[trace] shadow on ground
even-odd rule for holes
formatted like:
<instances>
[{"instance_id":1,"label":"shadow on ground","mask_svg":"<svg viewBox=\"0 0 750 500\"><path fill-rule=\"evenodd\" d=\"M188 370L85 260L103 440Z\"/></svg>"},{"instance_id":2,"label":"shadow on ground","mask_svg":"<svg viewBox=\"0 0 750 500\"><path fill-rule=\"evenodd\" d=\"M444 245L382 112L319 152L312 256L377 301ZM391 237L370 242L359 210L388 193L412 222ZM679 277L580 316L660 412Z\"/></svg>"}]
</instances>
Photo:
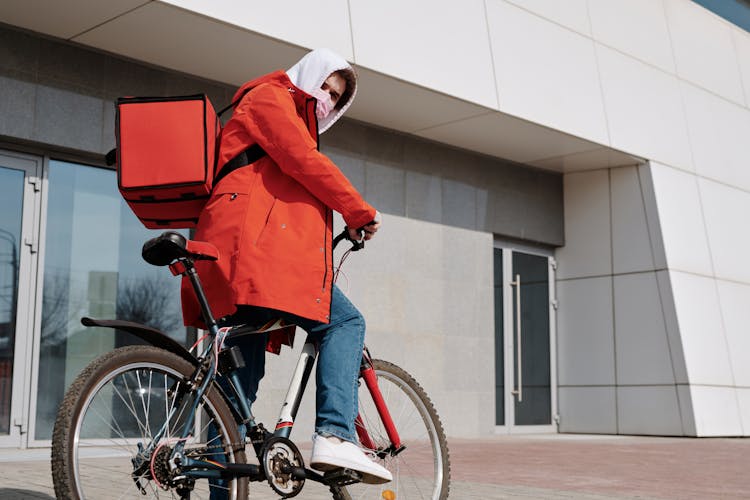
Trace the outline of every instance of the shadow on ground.
<instances>
[{"instance_id":1,"label":"shadow on ground","mask_svg":"<svg viewBox=\"0 0 750 500\"><path fill-rule=\"evenodd\" d=\"M25 500L29 499L44 500L54 500L54 497L53 497L41 492L23 489L11 488L0 488L0 497L4 500Z\"/></svg>"}]
</instances>

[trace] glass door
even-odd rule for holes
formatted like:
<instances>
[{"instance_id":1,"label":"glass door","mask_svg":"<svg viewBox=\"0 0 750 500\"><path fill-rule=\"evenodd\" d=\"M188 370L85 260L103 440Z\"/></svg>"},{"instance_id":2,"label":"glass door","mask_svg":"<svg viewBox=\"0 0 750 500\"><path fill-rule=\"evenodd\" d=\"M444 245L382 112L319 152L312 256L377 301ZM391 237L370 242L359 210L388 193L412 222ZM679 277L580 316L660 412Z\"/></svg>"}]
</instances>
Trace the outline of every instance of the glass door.
<instances>
[{"instance_id":1,"label":"glass door","mask_svg":"<svg viewBox=\"0 0 750 500\"><path fill-rule=\"evenodd\" d=\"M556 432L556 393L555 358L554 259L550 256L530 250L503 246L494 249L496 396L496 424L503 432Z\"/></svg>"},{"instance_id":2,"label":"glass door","mask_svg":"<svg viewBox=\"0 0 750 500\"><path fill-rule=\"evenodd\" d=\"M40 292L37 297L38 333L31 389L29 446L49 446L57 411L66 390L84 367L96 357L117 347L143 342L130 334L107 328L84 328L79 320L84 316L105 319L119 318L144 324L165 332L183 345L190 346L182 320L179 296L181 283L164 268L147 264L141 257L142 243L162 232L145 229L128 207L118 192L115 170L50 159L44 175L46 194L43 212L45 218L40 265Z\"/></svg>"},{"instance_id":3,"label":"glass door","mask_svg":"<svg viewBox=\"0 0 750 500\"><path fill-rule=\"evenodd\" d=\"M25 443L28 419L28 385L33 326L33 285L32 272L36 267L39 205L41 160L21 155L0 153L0 446L20 447Z\"/></svg>"}]
</instances>

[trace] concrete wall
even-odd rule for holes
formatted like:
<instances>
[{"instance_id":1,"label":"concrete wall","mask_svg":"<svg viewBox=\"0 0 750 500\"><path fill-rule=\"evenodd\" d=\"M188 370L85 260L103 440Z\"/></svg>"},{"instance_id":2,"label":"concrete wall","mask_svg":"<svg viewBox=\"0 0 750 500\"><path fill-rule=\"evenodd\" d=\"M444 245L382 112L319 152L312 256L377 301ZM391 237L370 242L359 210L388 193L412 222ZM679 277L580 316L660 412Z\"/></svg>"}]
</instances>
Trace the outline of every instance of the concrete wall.
<instances>
[{"instance_id":1,"label":"concrete wall","mask_svg":"<svg viewBox=\"0 0 750 500\"><path fill-rule=\"evenodd\" d=\"M366 2L331 2L331 8L350 13L329 43L363 66L651 160L651 167L566 175L566 247L560 251L560 403L564 429L703 435L750 434L750 388L747 377L747 299L750 294L750 278L744 254L750 242L744 219L750 205L750 34L688 0L493 0L461 2L412 2L407 6L393 0L371 5ZM268 20L257 27L241 16L235 23L308 46L320 42L289 23ZM230 1L209 8L191 0L171 0L173 4L226 20L230 19ZM472 118L419 133L436 139L472 126ZM382 25L389 25L389 37L382 37ZM641 420L644 413L656 419Z\"/></svg>"},{"instance_id":2,"label":"concrete wall","mask_svg":"<svg viewBox=\"0 0 750 500\"><path fill-rule=\"evenodd\" d=\"M692 162L685 123L684 94L698 88L746 110L750 101L750 34L688 0L566 0L526 0L412 1L407 4L394 0L377 2L329 0L325 3L331 23L325 34L313 28L302 2L275 4L249 1L241 5L230 0L207 3L196 0L170 0L163 2L246 29L306 47L329 46L364 67L452 96L625 151L675 166L689 166ZM472 117L452 125L452 129L471 125ZM424 130L424 137L438 136L441 130ZM94 43L93 37L83 36L81 42ZM383 36L382 26L388 26L388 36Z\"/></svg>"},{"instance_id":3,"label":"concrete wall","mask_svg":"<svg viewBox=\"0 0 750 500\"><path fill-rule=\"evenodd\" d=\"M385 214L382 229L363 251L349 256L338 284L364 313L367 323L366 343L374 357L392 361L412 374L429 394L441 418L447 434L453 437L477 437L492 434L494 427L494 331L492 272L492 235L485 233L412 220ZM266 378L261 385L261 400L256 405L257 415L266 422L274 423L297 355L301 347L301 341L292 354L287 351L281 358L268 356ZM314 419L314 396L310 391L298 416L300 438L305 439ZM336 264L341 253L337 251Z\"/></svg>"},{"instance_id":4,"label":"concrete wall","mask_svg":"<svg viewBox=\"0 0 750 500\"><path fill-rule=\"evenodd\" d=\"M449 147L353 121L343 121L322 137L323 151L330 155L368 200L384 213L384 227L365 252L353 255L345 266L341 284L368 320L368 342L374 355L397 363L413 374L433 398L449 435L469 437L491 434L494 424L494 331L492 265L493 233L554 245L563 244L562 176ZM0 135L6 149L17 147L53 157L61 151L84 163L114 146L114 98L120 95L162 95L207 92L218 106L229 101L233 87L131 62L62 42L7 28L0 28ZM257 413L270 425L274 423L296 356L286 353L281 358L270 357ZM300 429L312 429L313 399L311 392L300 415ZM301 334L295 350L302 346Z\"/></svg>"},{"instance_id":5,"label":"concrete wall","mask_svg":"<svg viewBox=\"0 0 750 500\"><path fill-rule=\"evenodd\" d=\"M595 45L611 145L652 159L650 167L639 168L639 189L624 190L633 174L624 168L565 176L566 246L558 252L561 264L560 301L561 429L574 431L600 426L601 432L713 435L749 435L748 395L746 305L750 284L744 252L750 242L743 216L750 207L750 153L745 145L750 134L749 87L750 35L689 1L669 0L656 2L588 2L588 13ZM595 344L609 361L590 362ZM525 2L534 13L554 17L542 9ZM627 354L634 341L644 349ZM582 354L589 362L583 365L574 363ZM565 305L566 296L577 304L571 309ZM588 307L599 304L593 317ZM643 207L635 210L641 197Z\"/></svg>"},{"instance_id":6,"label":"concrete wall","mask_svg":"<svg viewBox=\"0 0 750 500\"><path fill-rule=\"evenodd\" d=\"M634 434L677 435L695 435L690 397L682 391L686 388L685 367L679 330L675 328L673 299L661 241L659 215L654 197L651 166L634 166L565 175L566 246L558 250L558 358L561 431Z\"/></svg>"},{"instance_id":7,"label":"concrete wall","mask_svg":"<svg viewBox=\"0 0 750 500\"><path fill-rule=\"evenodd\" d=\"M565 175L566 246L558 250L558 294L560 305L558 321L561 431L572 432L709 436L750 434L748 415L747 328L750 293L743 250L750 241L743 220L750 209L750 196L745 191L657 163L647 165Z\"/></svg>"},{"instance_id":8,"label":"concrete wall","mask_svg":"<svg viewBox=\"0 0 750 500\"><path fill-rule=\"evenodd\" d=\"M478 105L477 114L418 132L427 139L492 134L492 112L502 112L650 160L649 167L593 170L590 174L575 170L598 167L565 161L565 238L556 233L555 205L543 207L557 180L471 154L451 161L455 150L436 148L438 155L427 154L433 146L399 147L400 136L377 142L378 131L365 126L373 151L340 147L350 141L358 145L356 126L326 146L353 177L359 176L367 194L396 215L553 244L567 243L558 256L561 264L559 356L563 429L703 435L750 433L750 387L746 374L748 267L742 258L750 240L743 217L750 204L750 34L688 0L501 0L378 2L331 0L325 3L334 27L324 33L313 28L303 4L248 3L241 9L232 1L171 0L149 3L148 8L168 4L304 47L328 45L364 67ZM2 135L88 151L104 151L112 117L105 100L121 93L140 93L140 81L176 94L186 80L143 66L116 63L97 53L73 57L78 65L65 65L72 47L3 31L2 58ZM84 44L108 35L105 27L82 34L71 30ZM665 416L650 423L639 421L642 408ZM590 352L585 365L572 367L580 352ZM642 371L642 347L653 357ZM599 418L593 419L587 407L603 408ZM85 130L60 125L83 122ZM540 212L519 223L529 209ZM538 196L530 196L531 186L541 186ZM642 195L640 205L627 192Z\"/></svg>"}]
</instances>

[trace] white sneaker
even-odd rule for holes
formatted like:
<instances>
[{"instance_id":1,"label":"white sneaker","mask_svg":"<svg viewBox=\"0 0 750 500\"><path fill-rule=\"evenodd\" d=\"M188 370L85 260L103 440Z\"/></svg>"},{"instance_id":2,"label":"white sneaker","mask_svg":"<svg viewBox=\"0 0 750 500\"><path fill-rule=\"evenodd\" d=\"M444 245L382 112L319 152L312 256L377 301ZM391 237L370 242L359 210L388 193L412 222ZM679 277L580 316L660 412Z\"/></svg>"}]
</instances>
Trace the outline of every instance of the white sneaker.
<instances>
[{"instance_id":1,"label":"white sneaker","mask_svg":"<svg viewBox=\"0 0 750 500\"><path fill-rule=\"evenodd\" d=\"M379 484L386 483L392 480L392 475L388 470L373 461L355 444L332 436L328 437L320 436L316 432L313 436L313 446L310 466L314 469L322 471L328 471L340 468L347 468L363 474L362 482L369 484Z\"/></svg>"}]
</instances>

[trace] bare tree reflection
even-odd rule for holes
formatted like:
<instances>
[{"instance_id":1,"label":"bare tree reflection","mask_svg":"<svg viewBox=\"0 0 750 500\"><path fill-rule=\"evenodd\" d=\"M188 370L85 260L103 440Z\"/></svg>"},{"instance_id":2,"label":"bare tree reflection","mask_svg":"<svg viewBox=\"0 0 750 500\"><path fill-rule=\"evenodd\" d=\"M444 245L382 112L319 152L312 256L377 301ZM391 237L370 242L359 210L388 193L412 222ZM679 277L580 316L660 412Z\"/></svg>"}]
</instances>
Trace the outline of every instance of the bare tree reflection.
<instances>
[{"instance_id":1,"label":"bare tree reflection","mask_svg":"<svg viewBox=\"0 0 750 500\"><path fill-rule=\"evenodd\" d=\"M143 324L168 333L182 326L180 310L175 306L179 303L175 296L174 282L160 277L148 277L122 281L118 286L116 310L118 318Z\"/></svg>"},{"instance_id":2,"label":"bare tree reflection","mask_svg":"<svg viewBox=\"0 0 750 500\"><path fill-rule=\"evenodd\" d=\"M73 323L77 323L84 312L85 301L81 293L71 289L69 274L53 274L48 271L44 278L43 295L43 304L41 318L41 333L42 343L48 345L58 345L66 342Z\"/></svg>"}]
</instances>

